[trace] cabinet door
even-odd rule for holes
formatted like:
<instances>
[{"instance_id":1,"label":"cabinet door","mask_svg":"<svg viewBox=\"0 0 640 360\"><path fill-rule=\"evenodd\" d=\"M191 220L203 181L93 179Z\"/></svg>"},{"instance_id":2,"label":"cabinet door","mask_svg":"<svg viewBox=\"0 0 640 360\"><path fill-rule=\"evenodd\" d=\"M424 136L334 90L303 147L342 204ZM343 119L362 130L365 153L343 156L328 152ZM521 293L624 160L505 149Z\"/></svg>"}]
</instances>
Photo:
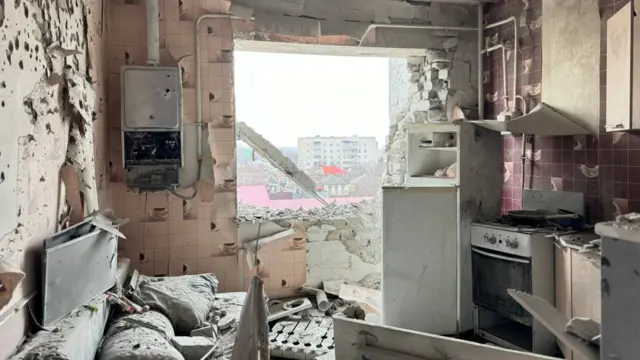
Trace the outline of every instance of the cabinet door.
<instances>
[{"instance_id":1,"label":"cabinet door","mask_svg":"<svg viewBox=\"0 0 640 360\"><path fill-rule=\"evenodd\" d=\"M555 305L558 310L569 318L573 317L572 314L571 267L571 250L567 248L562 248L556 245L555 252L555 277ZM567 360L573 360L571 349L558 340L558 344L562 352Z\"/></svg>"},{"instance_id":2,"label":"cabinet door","mask_svg":"<svg viewBox=\"0 0 640 360\"><path fill-rule=\"evenodd\" d=\"M606 131L616 131L627 130L631 128L632 108L632 101L633 93L632 88L633 30L633 3L628 3L607 21L607 39L606 110Z\"/></svg>"},{"instance_id":3,"label":"cabinet door","mask_svg":"<svg viewBox=\"0 0 640 360\"><path fill-rule=\"evenodd\" d=\"M572 309L572 317L580 317L589 318L600 323L601 321L601 277L600 258L586 254L582 254L575 250L571 251L571 265L572 283L571 287ZM579 354L574 352L573 356L573 360L586 360Z\"/></svg>"}]
</instances>

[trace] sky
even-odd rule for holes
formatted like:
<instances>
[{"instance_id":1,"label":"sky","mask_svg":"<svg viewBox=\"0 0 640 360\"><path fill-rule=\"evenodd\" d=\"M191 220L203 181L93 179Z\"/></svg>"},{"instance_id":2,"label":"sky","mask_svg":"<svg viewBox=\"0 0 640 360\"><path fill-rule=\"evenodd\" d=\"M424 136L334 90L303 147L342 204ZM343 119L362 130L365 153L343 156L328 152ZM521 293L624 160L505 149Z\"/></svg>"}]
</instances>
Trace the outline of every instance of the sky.
<instances>
[{"instance_id":1,"label":"sky","mask_svg":"<svg viewBox=\"0 0 640 360\"><path fill-rule=\"evenodd\" d=\"M389 62L387 58L284 54L235 51L234 56L234 78L235 102L237 121L245 122L278 147L296 147L298 137L327 136L373 136L377 138L379 147L383 147L389 124Z\"/></svg>"}]
</instances>

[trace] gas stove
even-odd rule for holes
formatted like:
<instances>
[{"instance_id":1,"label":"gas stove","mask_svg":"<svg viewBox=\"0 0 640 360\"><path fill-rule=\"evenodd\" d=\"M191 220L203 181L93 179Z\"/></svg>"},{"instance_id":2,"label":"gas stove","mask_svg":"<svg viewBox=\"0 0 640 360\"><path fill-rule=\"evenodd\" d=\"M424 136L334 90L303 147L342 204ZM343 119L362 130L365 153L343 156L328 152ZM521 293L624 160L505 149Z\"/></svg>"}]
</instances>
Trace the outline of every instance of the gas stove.
<instances>
[{"instance_id":1,"label":"gas stove","mask_svg":"<svg viewBox=\"0 0 640 360\"><path fill-rule=\"evenodd\" d=\"M492 227L499 230L513 231L517 232L530 234L531 233L552 233L568 230L558 224L548 223L536 226L518 224L505 216L499 218L483 220L476 220L474 224L484 225L482 226Z\"/></svg>"},{"instance_id":2,"label":"gas stove","mask_svg":"<svg viewBox=\"0 0 640 360\"><path fill-rule=\"evenodd\" d=\"M554 274L553 270L554 246L548 235L559 230L558 226L547 224L535 227L515 224L507 218L494 219L474 222L471 227L472 277L475 318L474 330L477 335L491 342L511 349L549 355L553 353L555 342L554 336L508 295L507 290L514 289L535 295L553 303L554 299Z\"/></svg>"}]
</instances>

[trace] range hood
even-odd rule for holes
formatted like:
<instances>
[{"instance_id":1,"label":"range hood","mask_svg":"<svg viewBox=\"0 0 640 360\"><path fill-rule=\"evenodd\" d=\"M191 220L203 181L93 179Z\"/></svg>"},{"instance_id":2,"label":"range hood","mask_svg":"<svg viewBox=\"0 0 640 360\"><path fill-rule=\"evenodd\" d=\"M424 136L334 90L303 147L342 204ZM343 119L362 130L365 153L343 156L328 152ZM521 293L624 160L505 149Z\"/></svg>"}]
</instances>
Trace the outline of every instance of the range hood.
<instances>
[{"instance_id":1,"label":"range hood","mask_svg":"<svg viewBox=\"0 0 640 360\"><path fill-rule=\"evenodd\" d=\"M589 135L592 133L584 127L573 120L563 115L547 104L543 102L535 107L527 114L511 120L506 121L490 120L471 120L470 122L494 131L507 132L514 134L524 134L550 136L581 135L584 134Z\"/></svg>"}]
</instances>

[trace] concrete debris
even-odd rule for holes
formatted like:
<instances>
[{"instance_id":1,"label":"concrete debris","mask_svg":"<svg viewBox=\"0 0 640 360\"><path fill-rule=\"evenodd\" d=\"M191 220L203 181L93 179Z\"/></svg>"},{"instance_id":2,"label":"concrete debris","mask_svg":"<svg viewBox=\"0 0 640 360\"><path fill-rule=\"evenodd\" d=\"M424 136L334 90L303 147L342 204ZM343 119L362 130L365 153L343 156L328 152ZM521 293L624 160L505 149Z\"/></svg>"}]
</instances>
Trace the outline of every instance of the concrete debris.
<instances>
[{"instance_id":1,"label":"concrete debris","mask_svg":"<svg viewBox=\"0 0 640 360\"><path fill-rule=\"evenodd\" d=\"M326 206L305 210L301 208L297 209L275 209L259 207L238 203L238 211L236 221L240 223L245 222L253 222L259 220L323 220L346 219L356 218L360 215L359 208L367 207L368 201L364 201L360 203L350 204L340 204L330 203Z\"/></svg>"},{"instance_id":2,"label":"concrete debris","mask_svg":"<svg viewBox=\"0 0 640 360\"><path fill-rule=\"evenodd\" d=\"M214 339L218 339L218 329L216 325L206 325L206 326L196 329L195 329L190 332L190 336L193 337L206 337Z\"/></svg>"},{"instance_id":3,"label":"concrete debris","mask_svg":"<svg viewBox=\"0 0 640 360\"><path fill-rule=\"evenodd\" d=\"M25 278L25 273L11 264L0 255L0 310L6 306L11 299L16 288L21 282Z\"/></svg>"},{"instance_id":4,"label":"concrete debris","mask_svg":"<svg viewBox=\"0 0 640 360\"><path fill-rule=\"evenodd\" d=\"M186 360L201 360L217 343L212 339L207 337L197 336L199 337L177 336L171 339L171 342L184 358Z\"/></svg>"},{"instance_id":5,"label":"concrete debris","mask_svg":"<svg viewBox=\"0 0 640 360\"><path fill-rule=\"evenodd\" d=\"M269 335L269 346L271 355L275 357L280 357L290 359L312 359L325 354L335 349L333 326L333 320L327 317L306 319L296 321L282 321L275 324Z\"/></svg>"},{"instance_id":6,"label":"concrete debris","mask_svg":"<svg viewBox=\"0 0 640 360\"><path fill-rule=\"evenodd\" d=\"M82 54L82 52L74 49L66 49L61 46L58 42L55 42L47 48L47 54L52 58L63 58L69 56Z\"/></svg>"},{"instance_id":7,"label":"concrete debris","mask_svg":"<svg viewBox=\"0 0 640 360\"><path fill-rule=\"evenodd\" d=\"M360 304L366 304L368 308L372 311L378 314L382 314L382 307L381 309L382 301L381 292L376 290L366 288L352 285L342 284L339 297L345 300L350 301L354 301Z\"/></svg>"},{"instance_id":8,"label":"concrete debris","mask_svg":"<svg viewBox=\"0 0 640 360\"><path fill-rule=\"evenodd\" d=\"M291 315L299 313L312 307L311 302L305 297L301 298L295 299L284 302L279 301L274 303L274 305L269 307L269 314L266 321L270 322L287 317Z\"/></svg>"},{"instance_id":9,"label":"concrete debris","mask_svg":"<svg viewBox=\"0 0 640 360\"><path fill-rule=\"evenodd\" d=\"M592 342L593 339L600 335L600 324L595 321L591 319L585 318L574 317L567 324L565 330L566 332L571 333L588 342Z\"/></svg>"},{"instance_id":10,"label":"concrete debris","mask_svg":"<svg viewBox=\"0 0 640 360\"><path fill-rule=\"evenodd\" d=\"M633 212L635 213L630 213L618 216L616 218L613 224L614 227L627 229L628 230L636 229L640 228L640 213Z\"/></svg>"},{"instance_id":11,"label":"concrete debris","mask_svg":"<svg viewBox=\"0 0 640 360\"><path fill-rule=\"evenodd\" d=\"M344 280L332 280L328 281L323 281L323 288L325 292L336 296L339 296L340 289L343 284L345 284Z\"/></svg>"}]
</instances>

